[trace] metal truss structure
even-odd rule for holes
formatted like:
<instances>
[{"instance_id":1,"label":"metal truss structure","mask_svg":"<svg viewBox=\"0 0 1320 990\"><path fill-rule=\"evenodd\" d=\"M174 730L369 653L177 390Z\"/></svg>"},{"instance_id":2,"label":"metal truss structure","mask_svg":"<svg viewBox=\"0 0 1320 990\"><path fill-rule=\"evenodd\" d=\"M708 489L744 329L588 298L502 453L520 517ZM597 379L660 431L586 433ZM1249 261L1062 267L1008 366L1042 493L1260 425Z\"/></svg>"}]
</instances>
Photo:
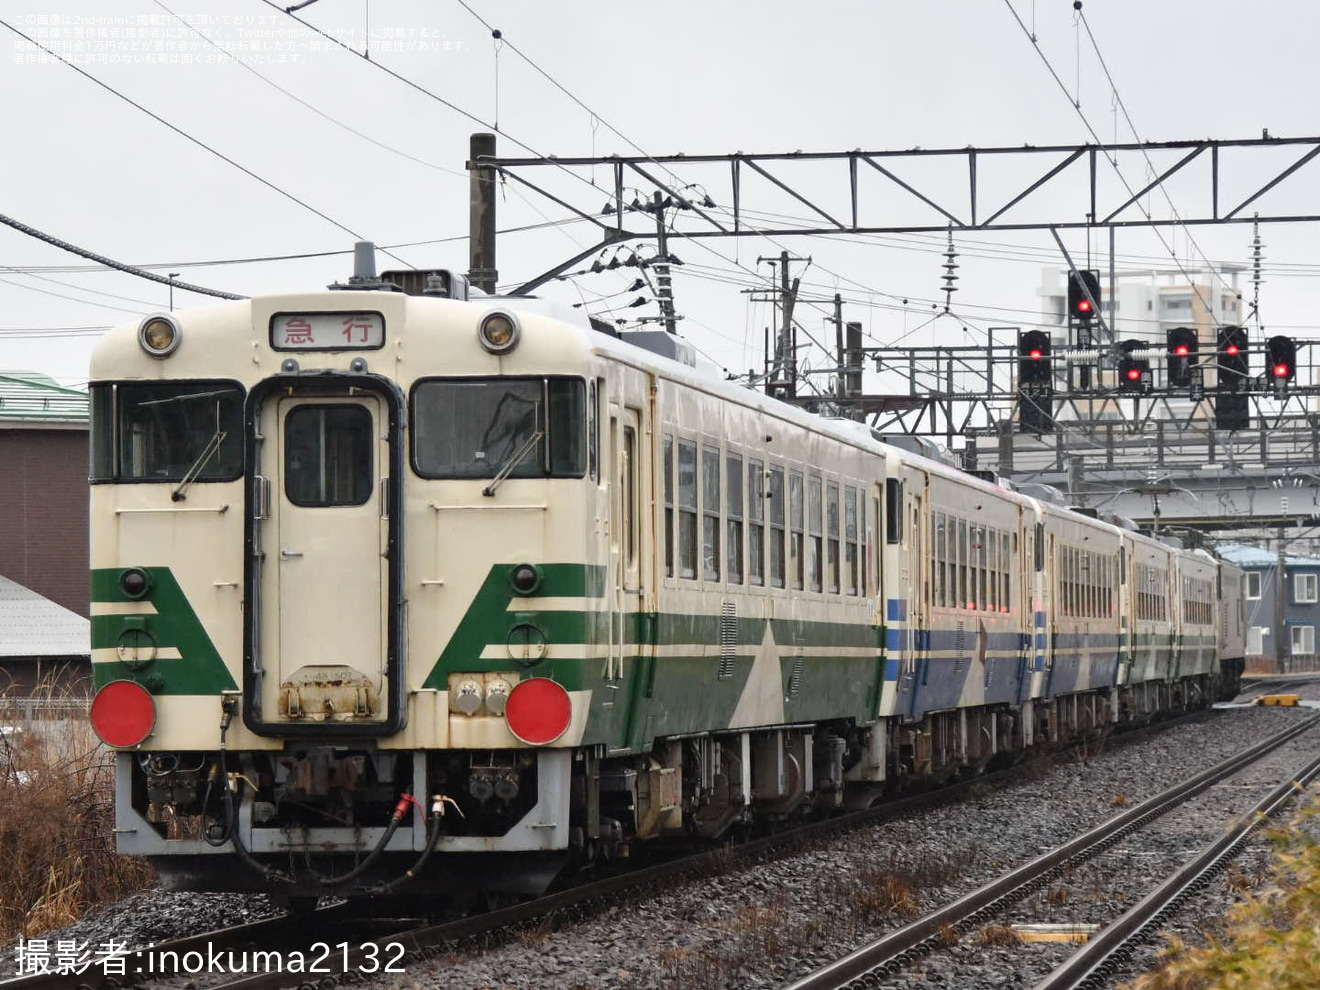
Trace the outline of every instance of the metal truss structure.
<instances>
[{"instance_id":1,"label":"metal truss structure","mask_svg":"<svg viewBox=\"0 0 1320 990\"><path fill-rule=\"evenodd\" d=\"M1320 221L1320 170L1306 167L1320 155L1320 137L941 149L699 155L514 158L495 155L493 136L474 136L472 159L474 218L481 203L491 206L472 233L473 271L494 275L493 191L498 181L514 182L595 227L599 241L512 290L526 294L606 247L633 240L992 231L1051 231L1069 265L1060 230ZM836 368L814 372L837 376L837 386L813 397L782 387L775 395L823 414L869 420L876 431L964 444L964 466L1020 481L1052 484L1066 491L1073 504L1119 512L1155 529L1179 526L1240 532L1289 526L1297 533L1320 533L1320 388L1314 368L1300 363L1297 382L1280 389L1258 376L1230 391L1249 402L1249 429L1216 430L1213 401L1221 392L1213 368L1197 369L1191 388L1171 389L1160 371L1139 395L1119 389L1114 371L1117 352L1097 299L1092 301L1099 335L1068 333L1069 346L1054 351L1055 380L1050 387L1017 389L1017 328L994 328L988 346L846 349L839 343ZM862 355L901 387L894 393L863 394L860 388ZM792 293L781 288L783 321L775 366L792 354ZM1044 397L1055 429L1042 433L1022 430L1019 420L1038 425ZM1180 209L1149 193L1176 181ZM1158 368L1165 356L1154 345L1143 356ZM1144 174L1149 180L1136 189L1119 174ZM1020 416L1021 402L1037 402L1036 418ZM598 169L606 170L608 182L596 184Z\"/></svg>"},{"instance_id":2,"label":"metal truss structure","mask_svg":"<svg viewBox=\"0 0 1320 990\"><path fill-rule=\"evenodd\" d=\"M657 192L679 209L667 234L671 238L872 234L954 231L1051 230L1320 220L1320 180L1305 167L1320 154L1320 137L941 149L697 155L511 158L479 154L468 167L515 182L597 227L600 242L520 286L514 293L528 292L605 247L625 241L656 236L655 221L647 206ZM1181 215L1146 194L1174 180L1193 180L1185 193L1180 186ZM1158 170L1139 190L1120 180L1114 168L1126 162L1143 174ZM1304 202L1304 209L1277 209L1268 193L1285 184L1291 202ZM609 169L610 185L598 185L588 177L598 168ZM802 218L784 217L785 208L806 212Z\"/></svg>"}]
</instances>

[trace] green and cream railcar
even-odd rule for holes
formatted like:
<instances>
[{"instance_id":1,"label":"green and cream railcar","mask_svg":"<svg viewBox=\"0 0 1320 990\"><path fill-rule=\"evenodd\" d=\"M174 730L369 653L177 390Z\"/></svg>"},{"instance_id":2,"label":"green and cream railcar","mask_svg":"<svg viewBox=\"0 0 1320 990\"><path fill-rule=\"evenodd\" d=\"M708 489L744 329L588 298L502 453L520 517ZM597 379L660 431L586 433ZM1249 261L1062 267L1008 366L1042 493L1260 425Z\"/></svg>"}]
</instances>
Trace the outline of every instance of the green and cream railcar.
<instances>
[{"instance_id":1,"label":"green and cream railcar","mask_svg":"<svg viewBox=\"0 0 1320 990\"><path fill-rule=\"evenodd\" d=\"M150 856L178 882L201 888L264 888L295 897L442 883L540 890L562 865L670 833L717 836L736 824L868 801L905 778L935 779L1031 744L1094 728L1116 682L1119 653L1140 656L1140 679L1178 677L1167 652L1178 573L1199 582L1208 563L1178 568L1170 549L878 442L859 424L825 421L654 353L682 347L667 335L620 340L538 300L428 298L361 286L344 291L265 297L148 319L105 336L93 361L93 725L117 751L116 838L121 851ZM1157 620L1102 583L1161 567L1166 609ZM1114 664L1088 660L1085 676L1061 673L1067 636L1098 635Z\"/></svg>"}]
</instances>

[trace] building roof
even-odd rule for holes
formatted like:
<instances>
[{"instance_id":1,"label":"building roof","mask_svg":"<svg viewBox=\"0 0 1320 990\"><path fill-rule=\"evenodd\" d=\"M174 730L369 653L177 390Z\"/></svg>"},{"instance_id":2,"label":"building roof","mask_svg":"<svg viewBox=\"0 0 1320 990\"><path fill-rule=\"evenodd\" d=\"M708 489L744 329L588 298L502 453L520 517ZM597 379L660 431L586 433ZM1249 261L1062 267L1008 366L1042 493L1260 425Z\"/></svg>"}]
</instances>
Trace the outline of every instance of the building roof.
<instances>
[{"instance_id":1,"label":"building roof","mask_svg":"<svg viewBox=\"0 0 1320 990\"><path fill-rule=\"evenodd\" d=\"M0 421L39 422L59 422L85 425L88 421L89 396L87 392L60 386L49 376L37 372L23 371L0 371Z\"/></svg>"},{"instance_id":2,"label":"building roof","mask_svg":"<svg viewBox=\"0 0 1320 990\"><path fill-rule=\"evenodd\" d=\"M1217 549L1220 556L1239 567L1251 569L1268 569L1277 565L1277 553L1256 547L1235 545L1221 545ZM1320 568L1320 559L1297 555L1285 554L1286 567L1313 567Z\"/></svg>"},{"instance_id":3,"label":"building roof","mask_svg":"<svg viewBox=\"0 0 1320 990\"><path fill-rule=\"evenodd\" d=\"M90 621L66 608L7 578L0 576L0 657L90 656Z\"/></svg>"}]
</instances>

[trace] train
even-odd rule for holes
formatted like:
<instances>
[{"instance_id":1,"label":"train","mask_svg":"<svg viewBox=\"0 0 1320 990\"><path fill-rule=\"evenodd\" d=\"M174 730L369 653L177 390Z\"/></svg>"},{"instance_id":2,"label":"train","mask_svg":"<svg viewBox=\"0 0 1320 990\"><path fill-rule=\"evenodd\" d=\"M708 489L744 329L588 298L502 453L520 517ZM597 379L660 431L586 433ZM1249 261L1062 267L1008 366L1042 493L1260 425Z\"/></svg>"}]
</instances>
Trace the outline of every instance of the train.
<instances>
[{"instance_id":1,"label":"train","mask_svg":"<svg viewBox=\"0 0 1320 990\"><path fill-rule=\"evenodd\" d=\"M194 890L265 891L296 907L325 896L536 895L566 874L680 837L706 840L869 805L890 793L979 772L1033 750L1198 707L1235 693L1244 658L1243 573L1228 563L1031 489L977 476L878 436L862 422L819 416L697 368L689 343L663 330L620 332L546 298L486 296L447 270L375 273L370 246L361 246L354 276L323 291L264 296L155 315L111 330L96 344L91 369L92 727L115 755L117 851L151 859L166 884Z\"/></svg>"}]
</instances>

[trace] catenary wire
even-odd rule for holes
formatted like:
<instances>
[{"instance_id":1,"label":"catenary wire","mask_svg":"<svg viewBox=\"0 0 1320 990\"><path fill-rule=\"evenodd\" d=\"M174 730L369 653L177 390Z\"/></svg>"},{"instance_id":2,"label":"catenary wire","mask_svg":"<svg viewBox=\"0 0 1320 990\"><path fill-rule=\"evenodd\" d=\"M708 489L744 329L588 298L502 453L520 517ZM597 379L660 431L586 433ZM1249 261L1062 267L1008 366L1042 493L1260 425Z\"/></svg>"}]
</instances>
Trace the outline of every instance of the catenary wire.
<instances>
[{"instance_id":1,"label":"catenary wire","mask_svg":"<svg viewBox=\"0 0 1320 990\"><path fill-rule=\"evenodd\" d=\"M358 240L365 240L363 236L300 198L190 134L62 56L29 36L0 17L0 24L32 45L74 70L85 78L197 146L242 172L268 188L312 213ZM391 255L402 264L407 265L403 260Z\"/></svg>"}]
</instances>

